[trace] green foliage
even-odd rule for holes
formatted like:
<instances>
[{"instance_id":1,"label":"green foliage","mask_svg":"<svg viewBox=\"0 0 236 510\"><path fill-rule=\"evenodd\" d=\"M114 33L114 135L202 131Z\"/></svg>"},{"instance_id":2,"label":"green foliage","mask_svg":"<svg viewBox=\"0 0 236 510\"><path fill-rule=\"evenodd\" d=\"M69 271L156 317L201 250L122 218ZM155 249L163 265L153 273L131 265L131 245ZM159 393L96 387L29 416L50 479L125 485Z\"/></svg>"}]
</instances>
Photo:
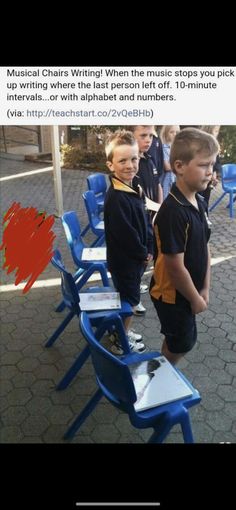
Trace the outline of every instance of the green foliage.
<instances>
[{"instance_id":1,"label":"green foliage","mask_svg":"<svg viewBox=\"0 0 236 510\"><path fill-rule=\"evenodd\" d=\"M120 129L125 128L125 126L113 125L114 126L108 125L110 126L102 125L91 125L93 126L88 126L88 130L93 133L100 134L108 134L106 133L110 131L112 132L117 131L115 130Z\"/></svg>"},{"instance_id":2,"label":"green foliage","mask_svg":"<svg viewBox=\"0 0 236 510\"><path fill-rule=\"evenodd\" d=\"M62 161L64 168L72 168L87 169L95 171L104 172L106 171L106 161L104 151L98 151L94 152L82 149L81 149L79 145L72 146L72 145L65 144L61 146Z\"/></svg>"},{"instance_id":3,"label":"green foliage","mask_svg":"<svg viewBox=\"0 0 236 510\"><path fill-rule=\"evenodd\" d=\"M222 164L229 163L236 163L236 126L221 126L219 135L218 139L221 147L220 155L220 159Z\"/></svg>"}]
</instances>

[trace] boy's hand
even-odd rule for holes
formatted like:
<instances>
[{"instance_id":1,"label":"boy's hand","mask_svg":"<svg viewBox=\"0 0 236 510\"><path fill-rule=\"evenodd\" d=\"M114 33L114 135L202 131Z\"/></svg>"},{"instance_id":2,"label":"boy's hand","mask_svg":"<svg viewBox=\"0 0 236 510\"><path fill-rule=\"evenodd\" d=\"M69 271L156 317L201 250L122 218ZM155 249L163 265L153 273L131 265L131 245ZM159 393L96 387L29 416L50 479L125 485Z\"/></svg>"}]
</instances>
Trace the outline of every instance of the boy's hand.
<instances>
[{"instance_id":1,"label":"boy's hand","mask_svg":"<svg viewBox=\"0 0 236 510\"><path fill-rule=\"evenodd\" d=\"M203 298L207 305L209 304L209 290L207 289L202 289L199 293L202 298Z\"/></svg>"},{"instance_id":2,"label":"boy's hand","mask_svg":"<svg viewBox=\"0 0 236 510\"><path fill-rule=\"evenodd\" d=\"M211 183L213 187L216 187L219 181L217 177L217 175L215 171L214 170Z\"/></svg>"},{"instance_id":3,"label":"boy's hand","mask_svg":"<svg viewBox=\"0 0 236 510\"><path fill-rule=\"evenodd\" d=\"M149 265L147 264L153 260L153 255L152 254L148 254L147 257L144 262L144 265Z\"/></svg>"},{"instance_id":4,"label":"boy's hand","mask_svg":"<svg viewBox=\"0 0 236 510\"><path fill-rule=\"evenodd\" d=\"M193 314L197 314L202 312L206 310L207 308L207 304L204 298L199 294L199 296L197 300L191 303L191 307Z\"/></svg>"}]
</instances>

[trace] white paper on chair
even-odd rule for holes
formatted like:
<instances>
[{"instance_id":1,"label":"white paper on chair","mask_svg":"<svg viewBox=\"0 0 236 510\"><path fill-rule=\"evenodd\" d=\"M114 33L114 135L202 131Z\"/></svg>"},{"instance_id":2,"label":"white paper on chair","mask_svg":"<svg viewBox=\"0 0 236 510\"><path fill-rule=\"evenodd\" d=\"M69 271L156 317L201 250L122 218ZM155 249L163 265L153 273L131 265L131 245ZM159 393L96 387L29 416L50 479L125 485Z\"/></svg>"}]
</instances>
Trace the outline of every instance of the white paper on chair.
<instances>
[{"instance_id":1,"label":"white paper on chair","mask_svg":"<svg viewBox=\"0 0 236 510\"><path fill-rule=\"evenodd\" d=\"M104 222L102 219L100 222L96 224L96 228L99 229L104 230Z\"/></svg>"},{"instance_id":2,"label":"white paper on chair","mask_svg":"<svg viewBox=\"0 0 236 510\"><path fill-rule=\"evenodd\" d=\"M119 309L121 308L120 294L116 292L98 292L94 293L79 293L80 301L80 307L82 311L102 310Z\"/></svg>"},{"instance_id":3,"label":"white paper on chair","mask_svg":"<svg viewBox=\"0 0 236 510\"><path fill-rule=\"evenodd\" d=\"M137 396L137 400L134 405L136 411L141 411L180 399L192 395L193 393L191 389L174 368L163 355L162 356L138 363L129 366L133 380Z\"/></svg>"},{"instance_id":4,"label":"white paper on chair","mask_svg":"<svg viewBox=\"0 0 236 510\"><path fill-rule=\"evenodd\" d=\"M87 248L84 248L82 252L82 260L106 260L106 247L91 247Z\"/></svg>"},{"instance_id":5,"label":"white paper on chair","mask_svg":"<svg viewBox=\"0 0 236 510\"><path fill-rule=\"evenodd\" d=\"M158 212L160 208L161 204L158 203L153 201L147 197L145 197L145 205L148 210Z\"/></svg>"}]
</instances>

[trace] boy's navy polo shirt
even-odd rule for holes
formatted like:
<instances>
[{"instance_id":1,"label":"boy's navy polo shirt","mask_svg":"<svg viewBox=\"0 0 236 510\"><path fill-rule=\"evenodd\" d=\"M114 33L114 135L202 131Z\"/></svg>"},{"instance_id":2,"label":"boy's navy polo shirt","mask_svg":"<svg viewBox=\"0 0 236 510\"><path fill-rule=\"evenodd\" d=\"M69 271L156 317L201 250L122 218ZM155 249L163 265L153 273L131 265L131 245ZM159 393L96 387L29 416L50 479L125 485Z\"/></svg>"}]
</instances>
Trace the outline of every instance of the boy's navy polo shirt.
<instances>
[{"instance_id":1,"label":"boy's navy polo shirt","mask_svg":"<svg viewBox=\"0 0 236 510\"><path fill-rule=\"evenodd\" d=\"M159 210L155 223L155 233L157 241L158 251L158 257L155 265L154 276L151 287L151 296L156 299L162 298L162 301L171 304L187 301L173 286L171 282L167 271L164 262L163 254L173 254L184 253L184 264L190 274L196 288L199 292L203 287L205 277L208 263L208 252L207 245L210 235L210 230L208 224L207 211L207 207L204 200L200 195L196 194L199 210L196 209L184 196L174 183L170 192Z\"/></svg>"},{"instance_id":2,"label":"boy's navy polo shirt","mask_svg":"<svg viewBox=\"0 0 236 510\"><path fill-rule=\"evenodd\" d=\"M140 158L139 163L139 169L136 177L134 179L134 183L137 177L138 178L138 182L141 186L145 193L147 197L156 202L158 198L158 189L159 179L158 172L155 166L151 157L148 153L144 153L142 157Z\"/></svg>"},{"instance_id":3,"label":"boy's navy polo shirt","mask_svg":"<svg viewBox=\"0 0 236 510\"><path fill-rule=\"evenodd\" d=\"M151 156L158 173L159 178L160 178L164 171L164 164L163 149L163 145L161 140L159 136L158 137L154 135L153 136L153 140L151 145L147 153Z\"/></svg>"}]
</instances>

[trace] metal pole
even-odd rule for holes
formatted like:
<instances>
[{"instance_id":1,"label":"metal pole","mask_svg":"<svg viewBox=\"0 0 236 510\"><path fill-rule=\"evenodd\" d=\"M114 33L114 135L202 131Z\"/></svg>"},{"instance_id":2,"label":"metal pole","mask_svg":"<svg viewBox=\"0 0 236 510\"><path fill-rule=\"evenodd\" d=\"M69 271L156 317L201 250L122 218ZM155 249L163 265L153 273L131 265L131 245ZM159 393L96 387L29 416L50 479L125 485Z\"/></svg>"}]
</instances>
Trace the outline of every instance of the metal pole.
<instances>
[{"instance_id":1,"label":"metal pole","mask_svg":"<svg viewBox=\"0 0 236 510\"><path fill-rule=\"evenodd\" d=\"M56 210L56 214L59 218L63 214L64 210L63 209L63 196L62 191L61 170L60 161L59 138L59 133L58 126L50 126L51 140L52 146L53 168L54 188L55 194Z\"/></svg>"},{"instance_id":2,"label":"metal pole","mask_svg":"<svg viewBox=\"0 0 236 510\"><path fill-rule=\"evenodd\" d=\"M7 147L5 134L5 130L4 126L2 126L3 138L4 145L5 153L7 153Z\"/></svg>"}]
</instances>

